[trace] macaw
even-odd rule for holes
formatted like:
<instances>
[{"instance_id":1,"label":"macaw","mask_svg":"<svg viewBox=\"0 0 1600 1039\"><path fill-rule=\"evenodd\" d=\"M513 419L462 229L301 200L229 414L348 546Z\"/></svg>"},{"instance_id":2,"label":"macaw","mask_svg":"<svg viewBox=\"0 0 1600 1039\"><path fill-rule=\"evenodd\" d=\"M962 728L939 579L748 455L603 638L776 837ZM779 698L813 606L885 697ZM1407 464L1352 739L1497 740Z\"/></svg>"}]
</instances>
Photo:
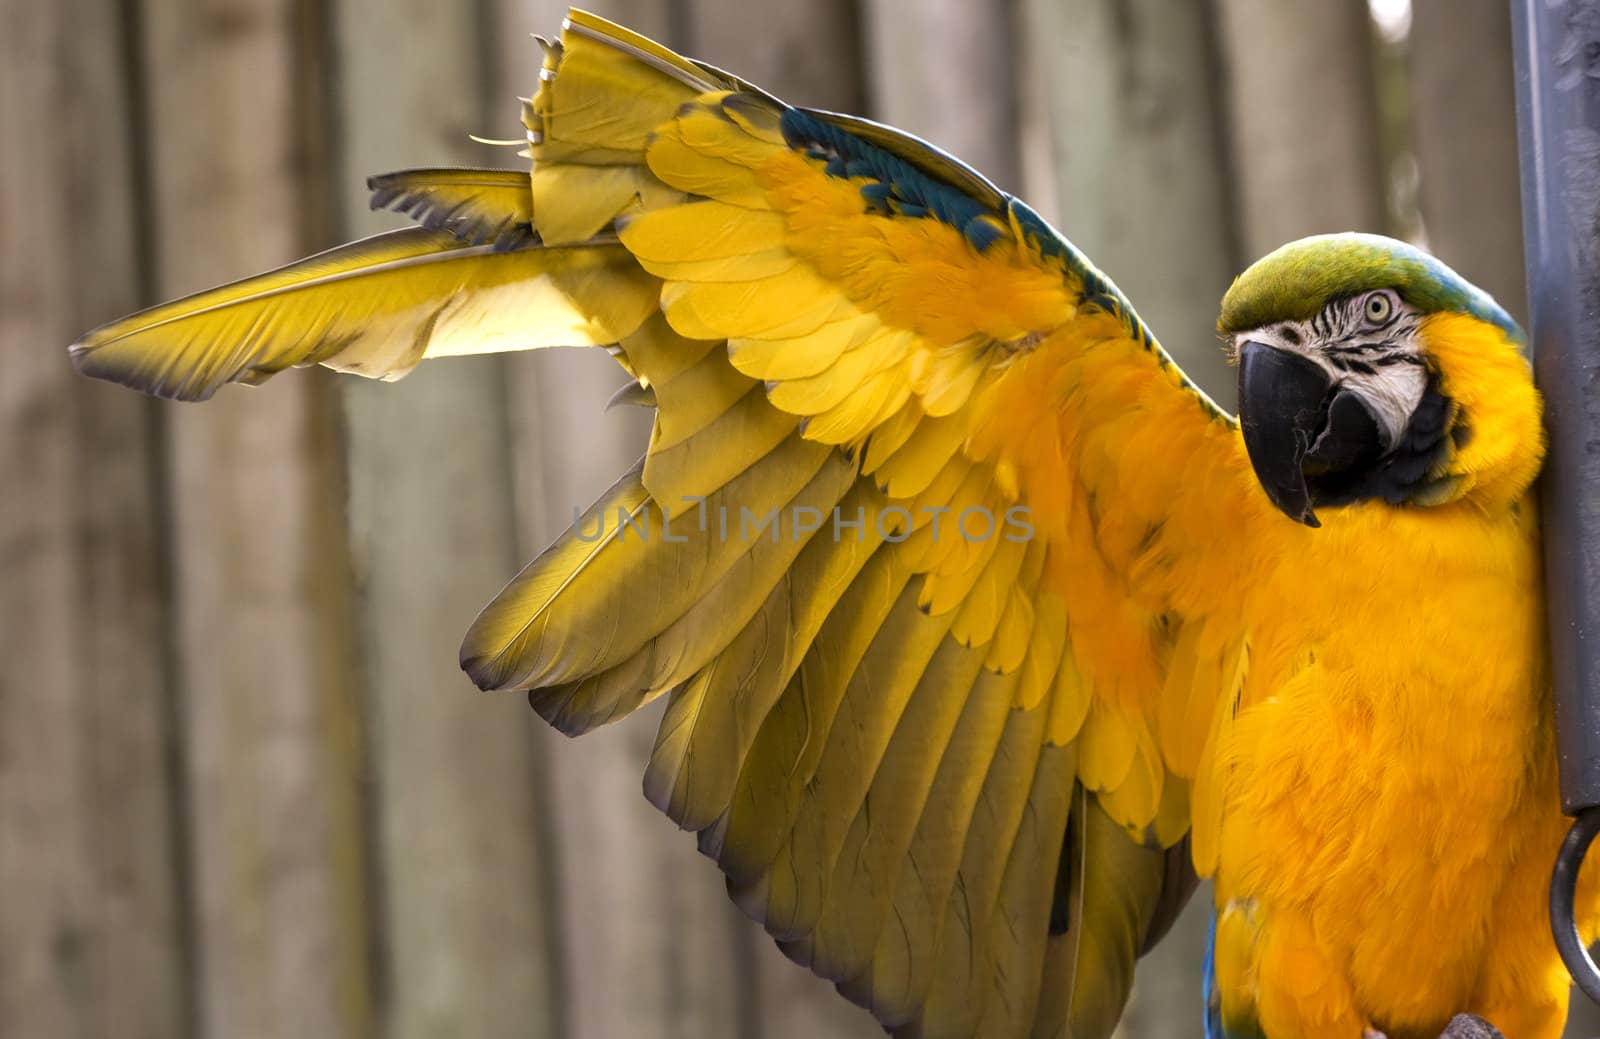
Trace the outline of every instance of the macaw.
<instances>
[{"instance_id":1,"label":"macaw","mask_svg":"<svg viewBox=\"0 0 1600 1039\"><path fill-rule=\"evenodd\" d=\"M484 689L526 691L540 716L574 736L668 695L644 790L724 870L730 894L783 948L903 1037L1109 1036L1127 999L1135 966L1204 876L1215 881L1205 1031L1223 1037L1435 1037L1458 1010L1479 1013L1515 1039L1550 1039L1562 1030L1568 987L1543 911L1546 881L1561 837L1533 482L1544 452L1540 405L1518 327L1490 297L1414 246L1368 234L1331 234L1288 243L1240 274L1222 301L1218 329L1239 366L1237 420L1186 379L1110 279L1023 203L924 141L863 119L800 108L594 15L572 11L523 110L532 170L415 170L373 178L373 201L419 222L102 326L70 348L80 371L171 399L193 400L303 364L396 379L427 357L561 345L605 346L634 380L629 397L656 409L648 453L489 604L464 638L461 666ZM1581 904L1592 921L1597 888L1586 874Z\"/></svg>"}]
</instances>

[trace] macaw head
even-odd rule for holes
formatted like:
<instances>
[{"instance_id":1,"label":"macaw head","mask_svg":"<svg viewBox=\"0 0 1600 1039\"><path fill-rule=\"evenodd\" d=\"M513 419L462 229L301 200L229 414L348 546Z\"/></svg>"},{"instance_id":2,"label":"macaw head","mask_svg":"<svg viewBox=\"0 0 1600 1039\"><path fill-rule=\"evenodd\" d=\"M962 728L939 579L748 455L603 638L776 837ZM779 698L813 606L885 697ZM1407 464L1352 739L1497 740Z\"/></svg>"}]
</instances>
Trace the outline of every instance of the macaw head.
<instances>
[{"instance_id":1,"label":"macaw head","mask_svg":"<svg viewBox=\"0 0 1600 1039\"><path fill-rule=\"evenodd\" d=\"M1239 364L1239 419L1251 464L1271 501L1289 517L1319 527L1315 509L1376 500L1392 506L1435 506L1466 499L1484 507L1510 504L1521 495L1538 471L1544 447L1539 404L1520 329L1493 299L1431 256L1403 242L1375 235L1348 233L1301 238L1263 257L1237 278L1223 299L1219 327Z\"/></svg>"}]
</instances>

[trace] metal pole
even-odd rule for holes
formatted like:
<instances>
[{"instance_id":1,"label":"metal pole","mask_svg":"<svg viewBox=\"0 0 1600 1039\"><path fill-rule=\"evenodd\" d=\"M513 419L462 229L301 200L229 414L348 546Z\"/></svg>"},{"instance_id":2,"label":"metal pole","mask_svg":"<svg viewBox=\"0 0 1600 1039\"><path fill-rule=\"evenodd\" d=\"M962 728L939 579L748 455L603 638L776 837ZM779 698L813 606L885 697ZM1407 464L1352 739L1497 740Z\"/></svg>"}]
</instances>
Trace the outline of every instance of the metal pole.
<instances>
[{"instance_id":1,"label":"metal pole","mask_svg":"<svg viewBox=\"0 0 1600 1039\"><path fill-rule=\"evenodd\" d=\"M1578 869L1591 840L1600 829L1600 0L1512 0L1524 225L1535 376L1544 395L1550 446L1542 483L1545 560L1562 806L1578 820L1560 852L1551 891L1551 914L1557 945L1580 987L1600 1002L1600 974L1577 938L1572 901Z\"/></svg>"}]
</instances>

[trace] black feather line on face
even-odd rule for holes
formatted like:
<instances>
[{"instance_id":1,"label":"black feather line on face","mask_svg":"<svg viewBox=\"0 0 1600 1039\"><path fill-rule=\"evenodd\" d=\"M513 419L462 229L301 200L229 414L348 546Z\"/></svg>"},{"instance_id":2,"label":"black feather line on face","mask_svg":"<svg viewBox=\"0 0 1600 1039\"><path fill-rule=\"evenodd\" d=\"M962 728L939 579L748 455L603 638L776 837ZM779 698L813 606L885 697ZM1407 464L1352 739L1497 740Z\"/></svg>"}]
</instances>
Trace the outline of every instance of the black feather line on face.
<instances>
[{"instance_id":1,"label":"black feather line on face","mask_svg":"<svg viewBox=\"0 0 1600 1039\"><path fill-rule=\"evenodd\" d=\"M1367 375L1375 375L1375 369L1370 361L1333 353L1326 355L1329 362L1332 366L1342 371Z\"/></svg>"},{"instance_id":2,"label":"black feather line on face","mask_svg":"<svg viewBox=\"0 0 1600 1039\"><path fill-rule=\"evenodd\" d=\"M1441 391L1438 372L1431 370L1424 392L1396 446L1371 466L1363 470L1307 479L1314 504L1320 507L1345 505L1368 500L1382 500L1394 505L1421 504L1438 500L1438 490L1452 478L1444 470L1455 449L1469 434L1456 402ZM1389 354L1381 363L1425 363L1411 355Z\"/></svg>"},{"instance_id":3,"label":"black feather line on face","mask_svg":"<svg viewBox=\"0 0 1600 1039\"><path fill-rule=\"evenodd\" d=\"M1388 353L1375 358L1368 359L1368 363L1377 367L1385 367L1400 364L1404 364L1422 367L1426 367L1426 362L1419 356L1407 353Z\"/></svg>"}]
</instances>

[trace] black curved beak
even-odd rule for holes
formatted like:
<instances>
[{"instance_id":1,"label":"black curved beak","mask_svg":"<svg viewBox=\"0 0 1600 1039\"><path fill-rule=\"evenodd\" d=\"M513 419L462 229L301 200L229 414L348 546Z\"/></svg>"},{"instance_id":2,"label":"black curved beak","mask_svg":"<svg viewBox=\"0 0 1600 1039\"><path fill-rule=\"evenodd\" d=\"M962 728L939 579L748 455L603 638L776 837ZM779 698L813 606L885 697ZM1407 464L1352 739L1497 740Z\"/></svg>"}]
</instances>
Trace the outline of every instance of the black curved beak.
<instances>
[{"instance_id":1,"label":"black curved beak","mask_svg":"<svg viewBox=\"0 0 1600 1039\"><path fill-rule=\"evenodd\" d=\"M1364 401L1354 392L1338 388L1326 371L1306 357L1257 342L1245 342L1240 349L1239 398L1241 428L1251 463L1269 499L1287 516L1312 528L1321 526L1312 506L1325 490L1331 490L1378 459L1386 448L1380 425Z\"/></svg>"}]
</instances>

